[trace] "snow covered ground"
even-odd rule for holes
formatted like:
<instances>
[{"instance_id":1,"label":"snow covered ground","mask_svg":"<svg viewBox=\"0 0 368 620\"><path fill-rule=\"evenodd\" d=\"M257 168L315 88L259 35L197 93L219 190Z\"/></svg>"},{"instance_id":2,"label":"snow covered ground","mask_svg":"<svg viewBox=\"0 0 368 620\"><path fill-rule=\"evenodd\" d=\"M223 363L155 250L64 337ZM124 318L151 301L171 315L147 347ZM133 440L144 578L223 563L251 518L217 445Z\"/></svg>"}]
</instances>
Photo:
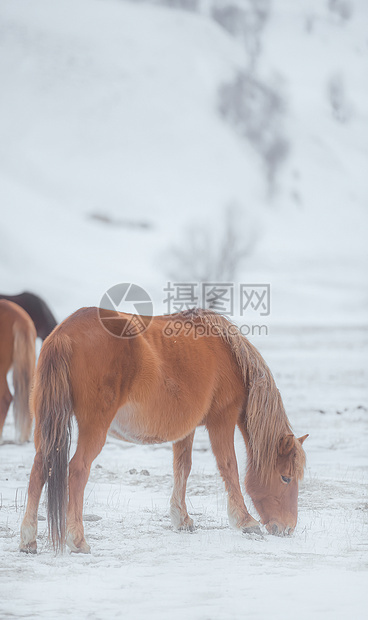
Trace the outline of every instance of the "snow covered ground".
<instances>
[{"instance_id":1,"label":"snow covered ground","mask_svg":"<svg viewBox=\"0 0 368 620\"><path fill-rule=\"evenodd\" d=\"M253 540L228 527L225 492L204 430L197 430L193 455L193 467L188 486L188 509L197 526L195 533L175 533L170 525L169 504L172 484L171 465L171 446L132 446L110 438L93 465L85 496L86 536L92 548L91 555L82 557L69 554L55 557L47 542L47 522L39 521L38 556L25 556L18 552L19 534L29 474L34 452L32 444L21 447L11 443L14 430L9 418L4 433L5 445L1 446L0 617L43 618L79 617L102 619L124 615L129 618L192 618L196 619L285 618L364 619L368 605L367 582L368 523L367 466L367 366L368 332L362 329L279 332L261 348L273 369L296 434L311 433L306 444L307 468L300 492L298 525L291 539L265 535L264 540ZM240 470L244 477L245 453L241 438L237 437L236 445ZM42 502L39 515L45 516L45 506ZM91 515L101 519L93 522Z\"/></svg>"},{"instance_id":2,"label":"snow covered ground","mask_svg":"<svg viewBox=\"0 0 368 620\"><path fill-rule=\"evenodd\" d=\"M238 234L257 238L254 250L238 271L237 280L244 283L268 283L271 287L271 314L261 319L269 328L268 336L252 336L274 373L296 434L311 434L306 443L307 469L300 493L300 520L292 538L252 540L229 528L223 487L204 430L196 433L193 468L188 487L188 508L198 528L191 534L172 532L168 512L172 481L170 446L129 446L110 438L93 466L85 497L86 534L93 551L90 556L54 556L47 542L45 520L39 522L39 555L30 557L18 554L19 533L34 448L15 445L11 410L0 449L0 617L43 618L83 617L98 620L118 616L209 620L235 618L365 618L368 605L367 584L368 517L367 476L368 367L367 222L368 65L366 27L368 12L366 1L274 0L260 34L260 51L251 75L282 100L281 112L268 132L280 131L290 147L271 192L260 151L219 113L219 92L250 66L245 45L210 17L211 7L235 5L251 10L248 0L198 1L199 12L172 9L173 2L110 0L2 0L0 7L0 292L35 291L47 300L60 321L80 306L97 305L107 288L120 282L134 282L146 288L153 300L156 315L166 310L163 301L168 274L167 250L173 245L185 247L185 228L205 225L214 240L220 240L224 209L236 206ZM235 438L243 478L246 457L240 437Z\"/></svg>"}]
</instances>

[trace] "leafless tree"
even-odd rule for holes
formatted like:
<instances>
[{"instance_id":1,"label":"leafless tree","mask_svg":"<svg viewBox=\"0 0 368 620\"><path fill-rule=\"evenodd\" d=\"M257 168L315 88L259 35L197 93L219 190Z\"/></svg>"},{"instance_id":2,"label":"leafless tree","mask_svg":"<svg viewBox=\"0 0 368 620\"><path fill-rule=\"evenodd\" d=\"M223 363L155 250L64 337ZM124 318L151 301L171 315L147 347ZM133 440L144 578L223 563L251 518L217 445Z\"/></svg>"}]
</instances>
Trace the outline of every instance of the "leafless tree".
<instances>
[{"instance_id":1,"label":"leafless tree","mask_svg":"<svg viewBox=\"0 0 368 620\"><path fill-rule=\"evenodd\" d=\"M193 282L234 282L241 267L252 252L256 242L257 236L252 228L243 229L240 211L232 206L225 209L222 226L219 232L209 225L201 224L196 224L188 228L180 244L170 248L165 255L165 263L168 267L168 276L172 281Z\"/></svg>"}]
</instances>

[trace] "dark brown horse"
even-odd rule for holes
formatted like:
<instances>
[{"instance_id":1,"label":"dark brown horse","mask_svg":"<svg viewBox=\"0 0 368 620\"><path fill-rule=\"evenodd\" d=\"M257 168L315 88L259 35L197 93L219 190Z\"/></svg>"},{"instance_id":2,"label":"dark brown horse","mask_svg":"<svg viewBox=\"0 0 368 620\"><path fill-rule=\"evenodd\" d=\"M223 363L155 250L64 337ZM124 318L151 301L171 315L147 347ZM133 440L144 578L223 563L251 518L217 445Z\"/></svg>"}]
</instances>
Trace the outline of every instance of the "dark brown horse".
<instances>
[{"instance_id":1,"label":"dark brown horse","mask_svg":"<svg viewBox=\"0 0 368 620\"><path fill-rule=\"evenodd\" d=\"M18 295L6 295L0 294L0 299L5 299L19 305L29 314L35 325L38 337L44 340L51 332L55 328L57 324L56 320L47 304L39 297L30 292L25 292Z\"/></svg>"},{"instance_id":2,"label":"dark brown horse","mask_svg":"<svg viewBox=\"0 0 368 620\"><path fill-rule=\"evenodd\" d=\"M196 427L204 424L208 430L212 448L228 494L228 511L231 524L245 532L259 532L259 524L248 512L241 492L234 446L234 429L238 426L245 440L248 456L246 486L268 531L275 534L292 533L297 521L298 481L302 478L305 460L302 444L305 438L296 439L291 430L280 395L270 371L258 351L227 319L212 312L200 310L171 316L144 317L86 307L78 311L57 327L43 345L36 373L32 402L36 422L35 437L36 454L30 478L27 507L21 529L21 551L36 553L37 511L43 485L47 481L49 534L56 550L64 548L65 541L74 552L88 553L90 548L85 539L82 519L83 497L92 462L103 448L108 432L126 441L144 444L172 442L174 455L174 486L171 502L172 524L178 529L192 529L193 521L188 515L185 498L187 480L191 467L192 444ZM72 413L78 422L78 445L68 468ZM175 319L176 330L170 327L171 319ZM137 325L145 329L133 329Z\"/></svg>"},{"instance_id":3,"label":"dark brown horse","mask_svg":"<svg viewBox=\"0 0 368 620\"><path fill-rule=\"evenodd\" d=\"M0 300L0 439L8 410L13 398L9 389L7 381L7 374L12 367L13 369L14 401L14 417L17 441L23 443L29 439L31 432L32 420L29 408L29 400L30 390L35 364L35 348L36 332L33 322L27 313L19 306L9 301Z\"/></svg>"}]
</instances>

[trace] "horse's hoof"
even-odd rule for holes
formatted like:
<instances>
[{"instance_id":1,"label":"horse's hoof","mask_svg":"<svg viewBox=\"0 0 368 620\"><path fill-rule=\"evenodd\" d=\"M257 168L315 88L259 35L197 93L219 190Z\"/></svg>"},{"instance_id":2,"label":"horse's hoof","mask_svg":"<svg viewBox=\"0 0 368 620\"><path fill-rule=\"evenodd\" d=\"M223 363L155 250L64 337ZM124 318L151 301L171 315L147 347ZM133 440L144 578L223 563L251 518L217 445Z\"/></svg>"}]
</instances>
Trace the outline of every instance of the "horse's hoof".
<instances>
[{"instance_id":1,"label":"horse's hoof","mask_svg":"<svg viewBox=\"0 0 368 620\"><path fill-rule=\"evenodd\" d=\"M90 546L86 543L85 544L80 546L80 547L71 549L71 553L75 553L90 554L91 552Z\"/></svg>"},{"instance_id":2,"label":"horse's hoof","mask_svg":"<svg viewBox=\"0 0 368 620\"><path fill-rule=\"evenodd\" d=\"M189 523L181 525L178 529L178 531L181 531L194 532L195 528L193 522L191 523Z\"/></svg>"},{"instance_id":3,"label":"horse's hoof","mask_svg":"<svg viewBox=\"0 0 368 620\"><path fill-rule=\"evenodd\" d=\"M242 532L245 534L250 534L259 536L263 538L263 535L258 521L256 521L253 517L249 516L249 518L245 525L242 526Z\"/></svg>"},{"instance_id":4,"label":"horse's hoof","mask_svg":"<svg viewBox=\"0 0 368 620\"><path fill-rule=\"evenodd\" d=\"M91 551L90 546L85 542L87 541L83 540L82 541L79 546L75 545L71 534L69 532L66 539L66 542L72 553L80 553L87 554L91 553Z\"/></svg>"},{"instance_id":5,"label":"horse's hoof","mask_svg":"<svg viewBox=\"0 0 368 620\"><path fill-rule=\"evenodd\" d=\"M183 521L177 528L180 531L186 531L193 532L195 528L194 525L193 519L191 519L188 515Z\"/></svg>"},{"instance_id":6,"label":"horse's hoof","mask_svg":"<svg viewBox=\"0 0 368 620\"><path fill-rule=\"evenodd\" d=\"M37 554L37 544L35 540L34 542L24 545L21 544L19 548L20 552L28 554Z\"/></svg>"},{"instance_id":7,"label":"horse's hoof","mask_svg":"<svg viewBox=\"0 0 368 620\"><path fill-rule=\"evenodd\" d=\"M73 546L71 546L68 542L68 546L69 546L72 553L76 553L89 554L91 553L91 549L90 546L85 542L87 541L83 541L78 547L73 544Z\"/></svg>"}]
</instances>

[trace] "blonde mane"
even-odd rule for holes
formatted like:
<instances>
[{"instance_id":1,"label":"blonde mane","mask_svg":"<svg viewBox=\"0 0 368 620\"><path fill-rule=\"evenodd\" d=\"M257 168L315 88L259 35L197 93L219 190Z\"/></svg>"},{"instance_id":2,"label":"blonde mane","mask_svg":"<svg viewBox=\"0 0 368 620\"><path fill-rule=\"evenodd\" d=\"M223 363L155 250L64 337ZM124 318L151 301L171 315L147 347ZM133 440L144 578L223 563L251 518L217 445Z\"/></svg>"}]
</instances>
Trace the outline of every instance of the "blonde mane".
<instances>
[{"instance_id":1,"label":"blonde mane","mask_svg":"<svg viewBox=\"0 0 368 620\"><path fill-rule=\"evenodd\" d=\"M253 345L241 333L238 327L222 315L209 310L200 309L192 311L192 318L196 317L209 323L229 346L239 367L248 395L244 420L250 451L248 455L248 467L254 467L261 479L266 482L270 477L276 465L280 441L284 436L293 433L285 411L281 396L271 372L261 355ZM291 473L299 479L303 477L305 462L305 454L300 442L296 440L294 457L291 464L292 469Z\"/></svg>"}]
</instances>

